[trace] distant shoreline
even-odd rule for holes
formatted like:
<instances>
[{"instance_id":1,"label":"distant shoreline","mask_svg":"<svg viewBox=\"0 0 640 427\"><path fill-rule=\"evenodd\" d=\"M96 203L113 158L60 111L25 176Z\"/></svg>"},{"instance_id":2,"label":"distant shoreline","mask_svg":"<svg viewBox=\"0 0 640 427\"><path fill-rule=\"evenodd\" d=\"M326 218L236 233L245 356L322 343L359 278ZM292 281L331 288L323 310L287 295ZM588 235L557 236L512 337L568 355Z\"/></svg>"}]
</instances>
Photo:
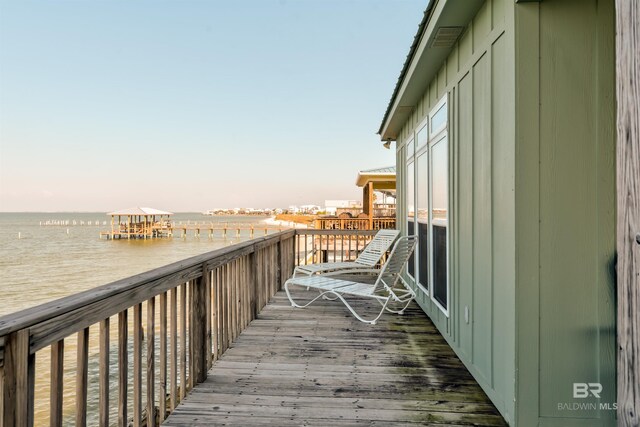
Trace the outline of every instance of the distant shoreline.
<instances>
[{"instance_id":1,"label":"distant shoreline","mask_svg":"<svg viewBox=\"0 0 640 427\"><path fill-rule=\"evenodd\" d=\"M311 216L305 216L306 218L298 218L303 216L299 215L280 214L266 219L263 222L268 225L280 226L284 227L297 228L310 228L311 225L315 217L311 219L307 219L307 218Z\"/></svg>"}]
</instances>

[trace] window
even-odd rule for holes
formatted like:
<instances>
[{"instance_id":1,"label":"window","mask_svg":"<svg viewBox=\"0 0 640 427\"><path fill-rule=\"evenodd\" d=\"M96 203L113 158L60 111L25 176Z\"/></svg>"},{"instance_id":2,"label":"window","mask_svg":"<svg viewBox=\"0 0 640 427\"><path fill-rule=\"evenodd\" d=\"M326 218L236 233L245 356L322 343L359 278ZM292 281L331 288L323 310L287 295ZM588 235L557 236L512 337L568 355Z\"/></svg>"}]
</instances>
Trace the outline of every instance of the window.
<instances>
[{"instance_id":1,"label":"window","mask_svg":"<svg viewBox=\"0 0 640 427\"><path fill-rule=\"evenodd\" d=\"M407 270L416 285L448 316L449 289L448 280L448 195L448 112L447 96L444 96L435 106L427 117L417 127L406 143L406 189L405 198L407 229L409 235L418 234L418 245L408 264Z\"/></svg>"},{"instance_id":2,"label":"window","mask_svg":"<svg viewBox=\"0 0 640 427\"><path fill-rule=\"evenodd\" d=\"M432 298L444 311L448 313L448 257L447 253L448 211L448 164L447 139L446 135L431 145L430 149L431 159L431 186L430 191L431 197L430 220L431 228L430 251L431 255L430 259L432 291Z\"/></svg>"},{"instance_id":3,"label":"window","mask_svg":"<svg viewBox=\"0 0 640 427\"><path fill-rule=\"evenodd\" d=\"M434 135L446 128L447 120L447 104L442 102L436 107L436 111L431 116L431 131L430 136Z\"/></svg>"},{"instance_id":4,"label":"window","mask_svg":"<svg viewBox=\"0 0 640 427\"><path fill-rule=\"evenodd\" d=\"M412 235L415 234L415 170L413 158L408 162L407 169L407 192L406 196L407 200L407 225L408 235ZM413 253L408 263L408 272L411 277L415 278L415 255L417 254Z\"/></svg>"},{"instance_id":5,"label":"window","mask_svg":"<svg viewBox=\"0 0 640 427\"><path fill-rule=\"evenodd\" d=\"M428 153L426 150L417 155L416 166L417 164L417 210L416 214L417 222L418 245L416 249L418 262L417 270L418 285L422 288L424 292L428 292L428 243L428 220L429 216L428 207Z\"/></svg>"},{"instance_id":6,"label":"window","mask_svg":"<svg viewBox=\"0 0 640 427\"><path fill-rule=\"evenodd\" d=\"M427 134L428 128L426 122L418 132L417 131L416 138L416 149L419 150L424 146L425 146L428 141L428 132Z\"/></svg>"}]
</instances>

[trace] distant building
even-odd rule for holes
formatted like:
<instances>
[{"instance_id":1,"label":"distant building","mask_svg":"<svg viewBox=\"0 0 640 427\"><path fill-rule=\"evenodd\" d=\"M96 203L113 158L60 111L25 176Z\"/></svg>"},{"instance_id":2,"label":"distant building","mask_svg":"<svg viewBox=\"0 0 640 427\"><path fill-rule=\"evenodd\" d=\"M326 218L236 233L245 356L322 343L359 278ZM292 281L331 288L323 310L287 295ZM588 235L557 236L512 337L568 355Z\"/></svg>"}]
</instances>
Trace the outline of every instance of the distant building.
<instances>
[{"instance_id":1,"label":"distant building","mask_svg":"<svg viewBox=\"0 0 640 427\"><path fill-rule=\"evenodd\" d=\"M361 202L354 200L325 200L325 213L329 215L336 215L337 209L340 208L361 208Z\"/></svg>"},{"instance_id":2,"label":"distant building","mask_svg":"<svg viewBox=\"0 0 640 427\"><path fill-rule=\"evenodd\" d=\"M321 210L321 206L315 205L310 204L308 205L304 205L300 206L300 209L301 213L308 214L316 214Z\"/></svg>"}]
</instances>

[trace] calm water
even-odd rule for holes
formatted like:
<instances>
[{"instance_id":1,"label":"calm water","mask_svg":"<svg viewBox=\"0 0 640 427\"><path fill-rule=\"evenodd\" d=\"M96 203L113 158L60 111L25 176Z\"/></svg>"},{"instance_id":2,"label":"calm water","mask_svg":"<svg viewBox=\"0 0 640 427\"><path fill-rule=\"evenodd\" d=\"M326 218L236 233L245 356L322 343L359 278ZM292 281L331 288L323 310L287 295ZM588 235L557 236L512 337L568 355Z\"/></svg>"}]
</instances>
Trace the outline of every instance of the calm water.
<instances>
[{"instance_id":1,"label":"calm water","mask_svg":"<svg viewBox=\"0 0 640 427\"><path fill-rule=\"evenodd\" d=\"M98 286L185 258L249 239L249 231L242 231L239 239L230 231L226 240L218 233L210 240L203 230L201 239L195 238L191 230L185 239L179 237L147 240L99 240L99 232L110 230L110 218L103 213L0 213L0 312L0 316ZM49 425L50 352L47 348L36 353L35 421L35 425ZM64 425L74 425L75 380L76 374L76 336L65 338L63 420ZM92 326L90 333L88 404L87 425L98 425L98 327ZM229 225L265 227L265 217L241 216L211 217L195 213L185 213L172 216L176 223L213 223L217 226ZM117 318L112 318L110 362L110 421L113 426L117 420L117 326ZM132 384L133 344L133 331L130 318L129 333L129 383ZM146 372L143 372L143 406L146 401ZM132 414L132 388L129 387L128 414ZM146 357L146 341L143 345L143 361ZM279 231L273 225L269 232ZM157 333L154 346L159 346ZM52 222L66 225L45 225ZM261 229L255 236L264 234Z\"/></svg>"},{"instance_id":2,"label":"calm water","mask_svg":"<svg viewBox=\"0 0 640 427\"><path fill-rule=\"evenodd\" d=\"M99 239L99 232L110 230L110 218L104 213L0 213L0 316L104 284L182 259L216 249L230 244L249 239L249 231L242 231L239 239L231 231L226 240L218 233L210 240L204 231L198 240L190 231L185 239L178 237L148 240L121 240L109 241ZM263 225L264 217L248 216L206 216L199 213L182 213L172 216L176 223L212 222L216 225ZM44 225L56 221L69 221L69 225ZM263 233L256 232L256 237Z\"/></svg>"}]
</instances>

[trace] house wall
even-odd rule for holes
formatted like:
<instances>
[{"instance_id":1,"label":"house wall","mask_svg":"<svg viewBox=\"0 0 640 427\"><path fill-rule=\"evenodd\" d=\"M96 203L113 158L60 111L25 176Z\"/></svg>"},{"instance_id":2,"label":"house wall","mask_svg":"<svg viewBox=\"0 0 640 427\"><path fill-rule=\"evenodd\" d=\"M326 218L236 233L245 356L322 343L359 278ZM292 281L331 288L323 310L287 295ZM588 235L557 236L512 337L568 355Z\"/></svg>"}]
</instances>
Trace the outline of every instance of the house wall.
<instances>
[{"instance_id":1,"label":"house wall","mask_svg":"<svg viewBox=\"0 0 640 427\"><path fill-rule=\"evenodd\" d=\"M515 275L514 120L514 59L513 0L487 0L470 23L402 129L398 139L397 166L399 172L398 187L398 222L406 234L406 160L404 144L438 101L447 93L449 101L449 266L449 316L445 315L427 296L418 289L418 302L508 421L514 420L515 366ZM465 306L469 311L469 322L465 322Z\"/></svg>"},{"instance_id":2,"label":"house wall","mask_svg":"<svg viewBox=\"0 0 640 427\"><path fill-rule=\"evenodd\" d=\"M521 426L592 426L615 425L615 410L600 409L601 403L607 407L615 402L615 220L615 114L614 9L613 0L555 0L516 5L516 168L517 364L517 418ZM573 398L573 383L601 383L601 397ZM558 404L596 404L597 409L570 410Z\"/></svg>"}]
</instances>

